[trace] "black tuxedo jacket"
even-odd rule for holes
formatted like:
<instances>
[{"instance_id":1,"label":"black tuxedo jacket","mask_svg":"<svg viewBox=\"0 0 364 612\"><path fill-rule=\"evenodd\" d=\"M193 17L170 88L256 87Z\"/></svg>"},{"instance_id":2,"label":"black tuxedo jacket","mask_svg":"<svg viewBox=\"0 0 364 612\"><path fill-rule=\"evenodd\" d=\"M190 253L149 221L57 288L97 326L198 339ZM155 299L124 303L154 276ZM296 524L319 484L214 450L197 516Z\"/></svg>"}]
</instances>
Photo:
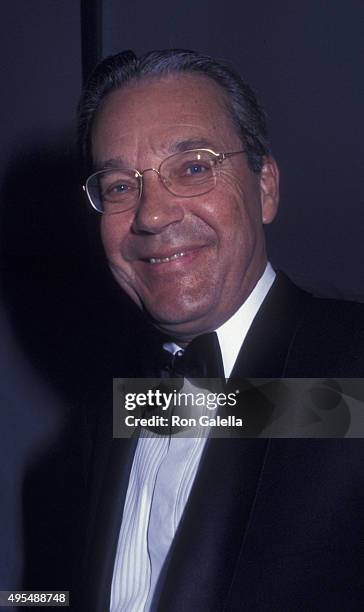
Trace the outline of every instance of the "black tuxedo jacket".
<instances>
[{"instance_id":1,"label":"black tuxedo jacket","mask_svg":"<svg viewBox=\"0 0 364 612\"><path fill-rule=\"evenodd\" d=\"M194 485L155 594L154 608L157 612L282 611L362 610L364 591L364 442L360 439L248 439L212 439L207 442ZM237 360L232 377L364 377L364 308L359 304L316 299L296 287L283 275L279 275L253 322ZM93 453L93 465L90 475L91 488L82 587L78 586L79 600L78 609L90 612L108 611L114 559L133 454L136 440L112 440L110 403L99 419ZM138 375L155 376L151 357ZM143 352L153 356L153 345Z\"/></svg>"}]
</instances>

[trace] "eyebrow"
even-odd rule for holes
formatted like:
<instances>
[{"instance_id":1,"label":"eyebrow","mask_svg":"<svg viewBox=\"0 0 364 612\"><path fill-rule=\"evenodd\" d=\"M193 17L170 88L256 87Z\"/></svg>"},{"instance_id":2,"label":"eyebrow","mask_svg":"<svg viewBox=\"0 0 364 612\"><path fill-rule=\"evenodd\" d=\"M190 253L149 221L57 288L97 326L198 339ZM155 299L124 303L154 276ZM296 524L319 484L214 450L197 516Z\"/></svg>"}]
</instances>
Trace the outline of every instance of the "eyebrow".
<instances>
[{"instance_id":1,"label":"eyebrow","mask_svg":"<svg viewBox=\"0 0 364 612\"><path fill-rule=\"evenodd\" d=\"M94 162L93 165L93 170L94 172L110 168L118 168L122 167L126 168L130 167L125 162L122 157L114 157L116 158L112 158L98 162Z\"/></svg>"},{"instance_id":2,"label":"eyebrow","mask_svg":"<svg viewBox=\"0 0 364 612\"><path fill-rule=\"evenodd\" d=\"M193 149L216 148L216 145L207 139L199 138L192 138L188 139L185 139L173 142L166 147L170 150L170 154L187 151ZM93 168L94 172L105 169L111 168L119 168L121 167L128 168L132 167L120 156L94 163Z\"/></svg>"},{"instance_id":3,"label":"eyebrow","mask_svg":"<svg viewBox=\"0 0 364 612\"><path fill-rule=\"evenodd\" d=\"M183 152L191 149L208 148L212 148L216 146L210 141L206 139L198 138L192 138L190 139L186 139L175 142L171 145L171 149L175 152Z\"/></svg>"}]
</instances>

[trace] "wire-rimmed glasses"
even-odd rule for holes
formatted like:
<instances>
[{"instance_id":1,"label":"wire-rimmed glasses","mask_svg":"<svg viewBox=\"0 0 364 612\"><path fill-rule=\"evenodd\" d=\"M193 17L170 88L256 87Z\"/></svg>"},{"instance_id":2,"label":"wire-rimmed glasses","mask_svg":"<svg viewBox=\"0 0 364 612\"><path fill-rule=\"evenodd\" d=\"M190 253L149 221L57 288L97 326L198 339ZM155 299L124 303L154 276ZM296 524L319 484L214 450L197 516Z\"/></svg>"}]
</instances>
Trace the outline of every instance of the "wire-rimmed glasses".
<instances>
[{"instance_id":1,"label":"wire-rimmed glasses","mask_svg":"<svg viewBox=\"0 0 364 612\"><path fill-rule=\"evenodd\" d=\"M105 168L94 173L88 177L83 187L93 208L100 213L107 214L121 213L137 207L142 194L144 174L149 171L155 172L166 189L174 196L187 198L206 194L215 187L220 166L226 159L246 151L244 150L230 152L218 153L210 149L193 149L173 154L162 161L158 168L147 168L142 171L134 169L120 167L116 168Z\"/></svg>"}]
</instances>

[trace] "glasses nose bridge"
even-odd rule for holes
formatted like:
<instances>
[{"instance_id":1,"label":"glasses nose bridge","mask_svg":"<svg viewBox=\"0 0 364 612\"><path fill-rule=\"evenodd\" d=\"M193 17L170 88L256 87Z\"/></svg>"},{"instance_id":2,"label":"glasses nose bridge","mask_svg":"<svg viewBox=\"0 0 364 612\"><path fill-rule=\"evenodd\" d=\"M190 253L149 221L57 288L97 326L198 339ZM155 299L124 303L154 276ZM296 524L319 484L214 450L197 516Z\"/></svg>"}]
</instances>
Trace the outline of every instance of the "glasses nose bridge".
<instances>
[{"instance_id":1,"label":"glasses nose bridge","mask_svg":"<svg viewBox=\"0 0 364 612\"><path fill-rule=\"evenodd\" d=\"M147 168L139 172L140 177L143 179L146 172L154 172L159 176L157 177L161 178L160 171L159 169L152 167L148 168Z\"/></svg>"},{"instance_id":2,"label":"glasses nose bridge","mask_svg":"<svg viewBox=\"0 0 364 612\"><path fill-rule=\"evenodd\" d=\"M138 174L140 182L140 189L139 200L142 196L144 185L144 174L147 172L152 172L156 173L158 177L162 184L163 186L164 184L160 171L158 168L150 167L138 172Z\"/></svg>"}]
</instances>

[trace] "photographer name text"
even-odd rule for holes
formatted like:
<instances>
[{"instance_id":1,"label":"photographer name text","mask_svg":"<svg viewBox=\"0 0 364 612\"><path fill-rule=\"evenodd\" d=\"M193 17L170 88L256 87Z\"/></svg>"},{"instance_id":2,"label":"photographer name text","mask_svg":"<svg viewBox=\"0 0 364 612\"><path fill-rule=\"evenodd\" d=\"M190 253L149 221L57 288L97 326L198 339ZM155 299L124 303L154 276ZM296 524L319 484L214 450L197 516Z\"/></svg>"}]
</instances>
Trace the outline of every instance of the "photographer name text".
<instances>
[{"instance_id":1,"label":"photographer name text","mask_svg":"<svg viewBox=\"0 0 364 612\"><path fill-rule=\"evenodd\" d=\"M218 415L214 417L207 415L202 415L198 418L192 417L182 417L178 415L171 415L170 418L158 415L153 415L149 417L136 417L133 415L129 415L125 417L125 425L129 427L142 427L146 428L150 427L154 428L159 427L231 427L239 427L243 426L243 419L238 418L234 415L230 415L227 417L222 417Z\"/></svg>"}]
</instances>

